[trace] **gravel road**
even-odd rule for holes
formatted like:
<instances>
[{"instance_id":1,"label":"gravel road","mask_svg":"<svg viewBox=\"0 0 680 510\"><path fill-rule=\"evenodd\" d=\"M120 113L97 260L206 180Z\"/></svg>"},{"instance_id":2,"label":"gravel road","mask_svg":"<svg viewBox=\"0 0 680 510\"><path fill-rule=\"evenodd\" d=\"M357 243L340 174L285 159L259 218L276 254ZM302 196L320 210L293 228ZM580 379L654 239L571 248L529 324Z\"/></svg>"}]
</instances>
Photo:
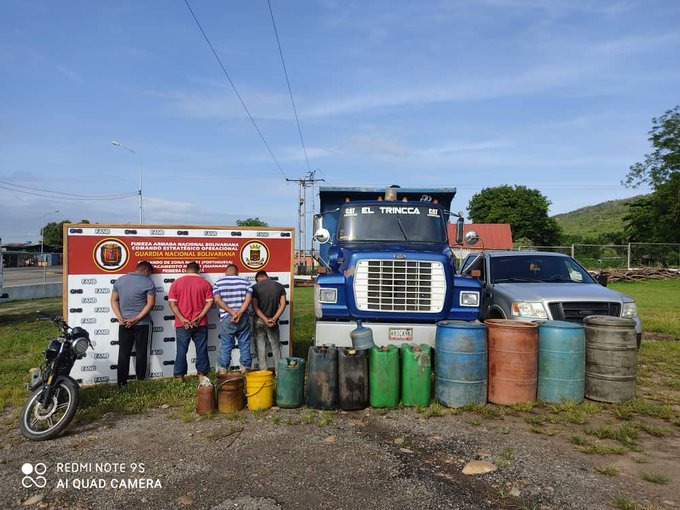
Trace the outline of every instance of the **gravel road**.
<instances>
[{"instance_id":1,"label":"gravel road","mask_svg":"<svg viewBox=\"0 0 680 510\"><path fill-rule=\"evenodd\" d=\"M275 408L262 412L247 412L183 420L180 409L159 408L137 416L106 415L95 423L73 422L62 436L50 442L34 443L24 440L16 428L5 431L0 450L0 508L107 509L359 509L443 509L594 509L615 508L615 498L624 496L642 508L680 508L679 460L680 442L677 426L666 438L640 437L641 451L609 456L583 454L569 440L573 432L568 425L557 425L553 436L533 433L522 416L508 416L496 420L468 412L428 418L412 409L321 412L305 408L289 410ZM497 465L497 471L475 475L461 474L464 466L475 459ZM664 475L671 481L665 484L649 483L640 476L644 471ZM619 474L604 476L595 468L615 464Z\"/></svg>"}]
</instances>

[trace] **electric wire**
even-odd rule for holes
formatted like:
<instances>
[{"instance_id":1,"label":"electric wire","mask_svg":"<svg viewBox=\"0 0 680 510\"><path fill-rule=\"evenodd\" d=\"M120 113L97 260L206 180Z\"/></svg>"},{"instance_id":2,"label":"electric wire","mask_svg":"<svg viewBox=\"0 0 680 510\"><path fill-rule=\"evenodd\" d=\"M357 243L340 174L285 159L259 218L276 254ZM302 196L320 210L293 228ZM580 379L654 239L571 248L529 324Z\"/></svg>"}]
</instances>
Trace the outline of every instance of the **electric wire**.
<instances>
[{"instance_id":1,"label":"electric wire","mask_svg":"<svg viewBox=\"0 0 680 510\"><path fill-rule=\"evenodd\" d=\"M138 192L103 197L101 196L97 197L69 196L62 196L46 194L33 191L29 191L8 187L0 184L0 188L9 191L19 193L46 198L62 200L87 201L114 200L136 196L138 196Z\"/></svg>"},{"instance_id":2,"label":"electric wire","mask_svg":"<svg viewBox=\"0 0 680 510\"><path fill-rule=\"evenodd\" d=\"M11 191L23 192L20 189L48 193L55 195L60 195L66 198L79 199L110 200L135 195L139 192L134 192L111 195L99 195L86 197L80 194L76 194L44 189L25 186L20 185L5 181L0 181L0 185L9 186L16 188L22 188ZM3 189L8 189L10 188L3 187Z\"/></svg>"},{"instance_id":3,"label":"electric wire","mask_svg":"<svg viewBox=\"0 0 680 510\"><path fill-rule=\"evenodd\" d=\"M310 173L312 172L310 165L306 147L294 99L284 58L276 24L270 0L267 0L269 10L273 28L277 44L282 65L294 114L300 139L304 154L307 168Z\"/></svg>"},{"instance_id":4,"label":"electric wire","mask_svg":"<svg viewBox=\"0 0 680 510\"><path fill-rule=\"evenodd\" d=\"M249 110L226 69L201 24L187 0L183 0L187 7L197 26L218 63L222 71L247 114L250 120L270 155L284 178L287 179L286 175L273 152L256 122Z\"/></svg>"}]
</instances>

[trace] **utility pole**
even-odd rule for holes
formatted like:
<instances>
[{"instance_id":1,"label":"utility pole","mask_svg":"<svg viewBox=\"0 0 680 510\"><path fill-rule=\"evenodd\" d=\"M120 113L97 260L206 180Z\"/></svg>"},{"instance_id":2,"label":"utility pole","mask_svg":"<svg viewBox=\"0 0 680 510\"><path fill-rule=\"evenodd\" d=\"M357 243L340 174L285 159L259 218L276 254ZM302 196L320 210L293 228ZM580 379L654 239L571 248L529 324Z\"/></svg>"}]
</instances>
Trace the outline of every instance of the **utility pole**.
<instances>
[{"instance_id":1,"label":"utility pole","mask_svg":"<svg viewBox=\"0 0 680 510\"><path fill-rule=\"evenodd\" d=\"M295 182L299 185L298 196L298 259L302 265L306 268L305 259L306 248L307 248L305 233L307 222L307 187L312 187L312 215L314 212L314 184L317 182L325 182L325 180L315 178L316 170L310 171L303 179L290 179L286 178L286 182Z\"/></svg>"}]
</instances>

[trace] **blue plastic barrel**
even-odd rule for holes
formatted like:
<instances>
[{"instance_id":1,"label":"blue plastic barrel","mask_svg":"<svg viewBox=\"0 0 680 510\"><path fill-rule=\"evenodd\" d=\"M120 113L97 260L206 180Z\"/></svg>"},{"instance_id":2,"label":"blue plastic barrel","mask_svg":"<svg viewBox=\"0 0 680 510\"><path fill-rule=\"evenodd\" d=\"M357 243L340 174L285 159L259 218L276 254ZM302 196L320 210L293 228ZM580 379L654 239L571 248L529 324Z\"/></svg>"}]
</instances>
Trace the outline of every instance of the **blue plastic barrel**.
<instances>
[{"instance_id":1,"label":"blue plastic barrel","mask_svg":"<svg viewBox=\"0 0 680 510\"><path fill-rule=\"evenodd\" d=\"M564 400L579 402L584 401L585 379L585 329L582 324L560 321L545 321L539 325L538 336L538 379L537 398L542 401L559 403Z\"/></svg>"},{"instance_id":2,"label":"blue plastic barrel","mask_svg":"<svg viewBox=\"0 0 680 510\"><path fill-rule=\"evenodd\" d=\"M442 321L437 324L435 340L435 398L443 405L449 407L460 407L474 403L485 403L487 399L487 342L486 325L479 323L472 323L460 321Z\"/></svg>"}]
</instances>

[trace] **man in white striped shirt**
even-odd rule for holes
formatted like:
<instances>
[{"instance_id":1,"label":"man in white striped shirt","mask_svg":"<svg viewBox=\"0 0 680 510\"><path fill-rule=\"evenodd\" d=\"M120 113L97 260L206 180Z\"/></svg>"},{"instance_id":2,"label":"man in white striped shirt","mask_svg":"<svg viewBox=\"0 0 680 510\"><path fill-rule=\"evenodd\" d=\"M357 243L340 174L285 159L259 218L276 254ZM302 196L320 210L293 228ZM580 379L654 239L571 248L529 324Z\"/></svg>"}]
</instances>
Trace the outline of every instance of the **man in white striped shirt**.
<instances>
[{"instance_id":1,"label":"man in white striped shirt","mask_svg":"<svg viewBox=\"0 0 680 510\"><path fill-rule=\"evenodd\" d=\"M231 356L235 343L238 343L240 355L240 364L242 373L249 370L252 362L250 350L251 340L250 319L248 311L252 297L252 288L247 280L238 276L238 267L231 263L226 269L225 276L216 281L213 286L213 294L217 305L220 309L220 337L221 341L217 367L218 373L226 371L231 363Z\"/></svg>"}]
</instances>

